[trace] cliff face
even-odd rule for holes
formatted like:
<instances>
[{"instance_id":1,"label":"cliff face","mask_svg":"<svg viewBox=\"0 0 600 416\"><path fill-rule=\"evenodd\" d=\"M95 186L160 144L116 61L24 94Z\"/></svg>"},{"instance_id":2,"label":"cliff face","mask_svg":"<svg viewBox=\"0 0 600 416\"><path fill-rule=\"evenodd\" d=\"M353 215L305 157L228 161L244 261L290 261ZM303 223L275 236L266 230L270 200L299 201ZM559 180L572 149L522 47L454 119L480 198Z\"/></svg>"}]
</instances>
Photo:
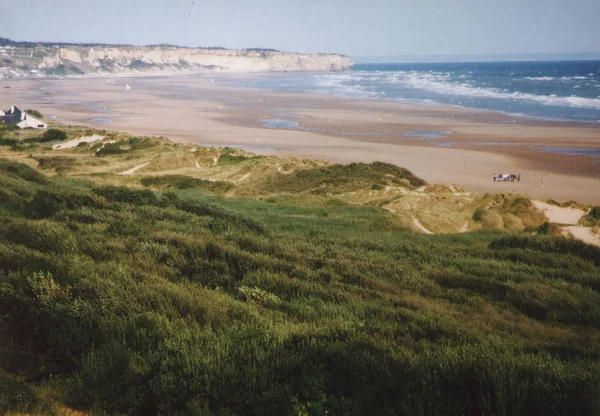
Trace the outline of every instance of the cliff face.
<instances>
[{"instance_id":1,"label":"cliff face","mask_svg":"<svg viewBox=\"0 0 600 416\"><path fill-rule=\"evenodd\" d=\"M129 75L149 73L176 73L180 72L209 73L283 72L324 71L342 71L348 69L352 64L351 58L343 55L331 54L304 54L266 50L197 49L168 46L134 47L130 46L118 47L92 47L74 46L72 47L40 47L32 48L34 54L22 54L15 58L17 66L23 69L37 70L41 73L63 75L75 74L79 75L118 74Z\"/></svg>"}]
</instances>

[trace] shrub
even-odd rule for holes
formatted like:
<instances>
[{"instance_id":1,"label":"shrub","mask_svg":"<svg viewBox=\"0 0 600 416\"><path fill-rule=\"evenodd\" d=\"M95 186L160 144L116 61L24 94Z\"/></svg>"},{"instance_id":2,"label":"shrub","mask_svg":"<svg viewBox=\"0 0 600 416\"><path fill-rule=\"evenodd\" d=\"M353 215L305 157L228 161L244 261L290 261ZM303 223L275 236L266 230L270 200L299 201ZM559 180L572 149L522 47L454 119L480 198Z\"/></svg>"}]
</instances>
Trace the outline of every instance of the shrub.
<instances>
[{"instance_id":1,"label":"shrub","mask_svg":"<svg viewBox=\"0 0 600 416\"><path fill-rule=\"evenodd\" d=\"M261 304L266 305L277 305L281 304L280 298L276 295L272 293L266 291L257 287L242 286L237 289L243 299L249 302Z\"/></svg>"},{"instance_id":2,"label":"shrub","mask_svg":"<svg viewBox=\"0 0 600 416\"><path fill-rule=\"evenodd\" d=\"M137 205L157 205L158 200L155 194L151 191L146 189L142 190L125 187L120 187L106 186L104 187L93 188L93 192L100 196L104 197L107 201L112 202L127 203Z\"/></svg>"},{"instance_id":3,"label":"shrub","mask_svg":"<svg viewBox=\"0 0 600 416\"><path fill-rule=\"evenodd\" d=\"M546 222L537 228L537 230L538 234L545 235L549 235L556 236L561 235L561 228L557 225L553 223L547 222Z\"/></svg>"},{"instance_id":4,"label":"shrub","mask_svg":"<svg viewBox=\"0 0 600 416\"><path fill-rule=\"evenodd\" d=\"M20 130L20 127L14 124L0 124L0 131L6 131L10 132L12 131L16 131Z\"/></svg>"},{"instance_id":5,"label":"shrub","mask_svg":"<svg viewBox=\"0 0 600 416\"><path fill-rule=\"evenodd\" d=\"M480 208L477 208L474 212L472 218L475 221L481 221L484 214L485 214L485 210Z\"/></svg>"},{"instance_id":6,"label":"shrub","mask_svg":"<svg viewBox=\"0 0 600 416\"><path fill-rule=\"evenodd\" d=\"M43 116L39 111L32 109L27 109L26 112L28 114L38 118L43 118Z\"/></svg>"},{"instance_id":7,"label":"shrub","mask_svg":"<svg viewBox=\"0 0 600 416\"><path fill-rule=\"evenodd\" d=\"M160 201L160 205L163 206L170 206L175 204L179 202L179 198L177 194L175 192L171 191L167 191L161 196Z\"/></svg>"},{"instance_id":8,"label":"shrub","mask_svg":"<svg viewBox=\"0 0 600 416\"><path fill-rule=\"evenodd\" d=\"M6 374L0 368L0 414L20 414L24 413L31 414L41 414L38 409L39 401L35 389L31 384L27 382L26 377L13 376Z\"/></svg>"},{"instance_id":9,"label":"shrub","mask_svg":"<svg viewBox=\"0 0 600 416\"><path fill-rule=\"evenodd\" d=\"M598 206L594 206L587 215L591 218L595 220L600 220L600 207Z\"/></svg>"},{"instance_id":10,"label":"shrub","mask_svg":"<svg viewBox=\"0 0 600 416\"><path fill-rule=\"evenodd\" d=\"M110 234L124 236L134 236L136 237L142 235L142 229L139 223L138 223L132 218L126 218L115 221L108 226L107 232Z\"/></svg>"},{"instance_id":11,"label":"shrub","mask_svg":"<svg viewBox=\"0 0 600 416\"><path fill-rule=\"evenodd\" d=\"M221 193L226 192L234 188L234 183L223 181L209 181L183 175L166 175L164 176L159 176L145 177L141 179L141 185L149 187L155 187L163 189L177 189L177 190L193 188L199 188L208 190L217 193L217 192Z\"/></svg>"},{"instance_id":12,"label":"shrub","mask_svg":"<svg viewBox=\"0 0 600 416\"><path fill-rule=\"evenodd\" d=\"M54 301L58 298L66 296L67 292L56 283L51 273L35 272L27 277L26 280L35 298L44 304L48 304Z\"/></svg>"},{"instance_id":13,"label":"shrub","mask_svg":"<svg viewBox=\"0 0 600 416\"><path fill-rule=\"evenodd\" d=\"M86 194L81 194L63 191L55 191L41 190L36 193L34 197L25 207L25 213L32 218L45 218L52 217L60 211L66 209L74 209L80 207L98 207L103 205L104 201L100 198L94 195Z\"/></svg>"},{"instance_id":14,"label":"shrub","mask_svg":"<svg viewBox=\"0 0 600 416\"><path fill-rule=\"evenodd\" d=\"M236 164L244 162L253 158L241 155L222 154L219 159L219 164ZM254 158L258 158L260 156L258 156Z\"/></svg>"},{"instance_id":15,"label":"shrub","mask_svg":"<svg viewBox=\"0 0 600 416\"><path fill-rule=\"evenodd\" d=\"M17 139L13 139L1 138L0 136L0 146L15 146L20 144L21 142L21 141Z\"/></svg>"},{"instance_id":16,"label":"shrub","mask_svg":"<svg viewBox=\"0 0 600 416\"><path fill-rule=\"evenodd\" d=\"M41 142L58 141L62 141L66 140L68 136L67 136L66 132L63 131L58 129L48 129L40 139L39 141Z\"/></svg>"},{"instance_id":17,"label":"shrub","mask_svg":"<svg viewBox=\"0 0 600 416\"><path fill-rule=\"evenodd\" d=\"M131 150L139 150L151 148L156 146L161 143L161 138L139 137L133 137L127 142L131 145Z\"/></svg>"},{"instance_id":18,"label":"shrub","mask_svg":"<svg viewBox=\"0 0 600 416\"><path fill-rule=\"evenodd\" d=\"M9 225L5 236L7 240L44 252L57 253L74 253L77 249L77 242L71 232L62 224L53 221L43 220L37 221L16 221Z\"/></svg>"},{"instance_id":19,"label":"shrub","mask_svg":"<svg viewBox=\"0 0 600 416\"><path fill-rule=\"evenodd\" d=\"M5 159L0 159L0 174L24 180L25 181L34 183L39 184L48 184L48 179L44 175L32 168L24 164L12 161Z\"/></svg>"},{"instance_id":20,"label":"shrub","mask_svg":"<svg viewBox=\"0 0 600 416\"><path fill-rule=\"evenodd\" d=\"M595 227L600 225L600 208L599 206L595 206L582 218L580 222L581 224L586 226Z\"/></svg>"},{"instance_id":21,"label":"shrub","mask_svg":"<svg viewBox=\"0 0 600 416\"><path fill-rule=\"evenodd\" d=\"M79 160L75 157L64 157L60 156L58 157L41 157L38 159L39 167L43 169L54 169L58 172L62 172L67 171L79 165Z\"/></svg>"}]
</instances>

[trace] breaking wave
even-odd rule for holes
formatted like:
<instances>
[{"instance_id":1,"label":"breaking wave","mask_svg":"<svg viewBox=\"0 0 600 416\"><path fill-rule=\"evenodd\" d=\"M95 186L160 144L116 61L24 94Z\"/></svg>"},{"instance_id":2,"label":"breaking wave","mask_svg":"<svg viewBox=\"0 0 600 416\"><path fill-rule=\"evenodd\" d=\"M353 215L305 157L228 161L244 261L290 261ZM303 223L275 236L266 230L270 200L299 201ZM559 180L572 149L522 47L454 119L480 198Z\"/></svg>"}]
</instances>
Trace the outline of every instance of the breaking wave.
<instances>
[{"instance_id":1,"label":"breaking wave","mask_svg":"<svg viewBox=\"0 0 600 416\"><path fill-rule=\"evenodd\" d=\"M464 74L453 79L452 74L448 73L425 72L419 71L397 71L393 72L358 72L350 74L340 74L320 76L315 76L315 85L320 92L363 97L407 99L430 103L440 103L439 97L416 97L413 91L417 90L427 93L433 93L439 96L505 100L510 102L521 101L537 102L547 106L582 108L600 110L600 96L596 98L584 97L575 95L563 96L555 94L536 94L491 87L487 88L473 85L473 81L465 81ZM554 81L561 78L545 76L522 78L531 81ZM574 76L570 79L580 79L585 77ZM573 89L580 88L576 84Z\"/></svg>"},{"instance_id":2,"label":"breaking wave","mask_svg":"<svg viewBox=\"0 0 600 416\"><path fill-rule=\"evenodd\" d=\"M445 95L470 97L489 98L512 100L526 100L535 101L547 105L597 109L600 110L600 98L589 98L574 96L539 95L528 93L524 93L517 91L512 92L495 88L486 88L476 87L466 83L457 83L449 81L451 75L445 74L425 74L414 72L396 73L390 81L394 83L402 84L414 88L433 92Z\"/></svg>"},{"instance_id":3,"label":"breaking wave","mask_svg":"<svg viewBox=\"0 0 600 416\"><path fill-rule=\"evenodd\" d=\"M565 61L561 62L512 62L409 64L370 64L356 65L353 71L342 73L310 74L292 74L275 78L266 78L255 87L263 88L308 91L351 97L388 99L434 105L449 105L492 110L512 114L547 119L588 121L600 124L600 61Z\"/></svg>"},{"instance_id":4,"label":"breaking wave","mask_svg":"<svg viewBox=\"0 0 600 416\"><path fill-rule=\"evenodd\" d=\"M555 77L543 76L540 77L525 77L525 79L536 81L553 81L557 79Z\"/></svg>"}]
</instances>

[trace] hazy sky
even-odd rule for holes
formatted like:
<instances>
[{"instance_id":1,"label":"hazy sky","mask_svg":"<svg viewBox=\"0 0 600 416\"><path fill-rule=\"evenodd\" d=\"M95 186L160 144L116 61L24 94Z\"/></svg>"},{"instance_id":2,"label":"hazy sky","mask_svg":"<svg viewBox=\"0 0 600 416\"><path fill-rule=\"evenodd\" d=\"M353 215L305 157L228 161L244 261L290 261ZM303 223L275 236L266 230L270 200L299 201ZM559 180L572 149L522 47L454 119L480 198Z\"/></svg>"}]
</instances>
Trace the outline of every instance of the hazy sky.
<instances>
[{"instance_id":1,"label":"hazy sky","mask_svg":"<svg viewBox=\"0 0 600 416\"><path fill-rule=\"evenodd\" d=\"M551 53L600 51L600 0L202 0L22 0L18 1L0 0L0 37L7 37L15 40L146 44L167 43L189 46L221 46L229 48L261 47L300 52L334 52L357 56L432 54L484 55L514 53Z\"/></svg>"}]
</instances>

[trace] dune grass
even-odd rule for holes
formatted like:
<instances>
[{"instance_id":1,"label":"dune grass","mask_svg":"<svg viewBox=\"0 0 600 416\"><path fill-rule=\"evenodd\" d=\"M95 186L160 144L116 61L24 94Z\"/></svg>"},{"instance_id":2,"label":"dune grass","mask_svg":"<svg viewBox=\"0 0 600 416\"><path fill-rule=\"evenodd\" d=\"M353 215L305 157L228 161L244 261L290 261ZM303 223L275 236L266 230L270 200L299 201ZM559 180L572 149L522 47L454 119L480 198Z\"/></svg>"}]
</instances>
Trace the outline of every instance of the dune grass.
<instances>
[{"instance_id":1,"label":"dune grass","mask_svg":"<svg viewBox=\"0 0 600 416\"><path fill-rule=\"evenodd\" d=\"M302 186L286 179L284 185L298 191L257 198L224 198L185 178L151 179L147 188L109 185L102 181L47 176L19 162L0 160L0 412L50 413L66 408L103 414L390 414L593 414L600 410L600 249L571 240L528 233L506 234L496 231L440 235L418 235L406 229L394 214L375 206L359 206L312 190L325 183L339 168L297 175ZM372 171L383 168L389 180L415 179L386 167L357 166L365 186L373 185ZM510 203L503 208L517 213L526 202Z\"/></svg>"}]
</instances>

